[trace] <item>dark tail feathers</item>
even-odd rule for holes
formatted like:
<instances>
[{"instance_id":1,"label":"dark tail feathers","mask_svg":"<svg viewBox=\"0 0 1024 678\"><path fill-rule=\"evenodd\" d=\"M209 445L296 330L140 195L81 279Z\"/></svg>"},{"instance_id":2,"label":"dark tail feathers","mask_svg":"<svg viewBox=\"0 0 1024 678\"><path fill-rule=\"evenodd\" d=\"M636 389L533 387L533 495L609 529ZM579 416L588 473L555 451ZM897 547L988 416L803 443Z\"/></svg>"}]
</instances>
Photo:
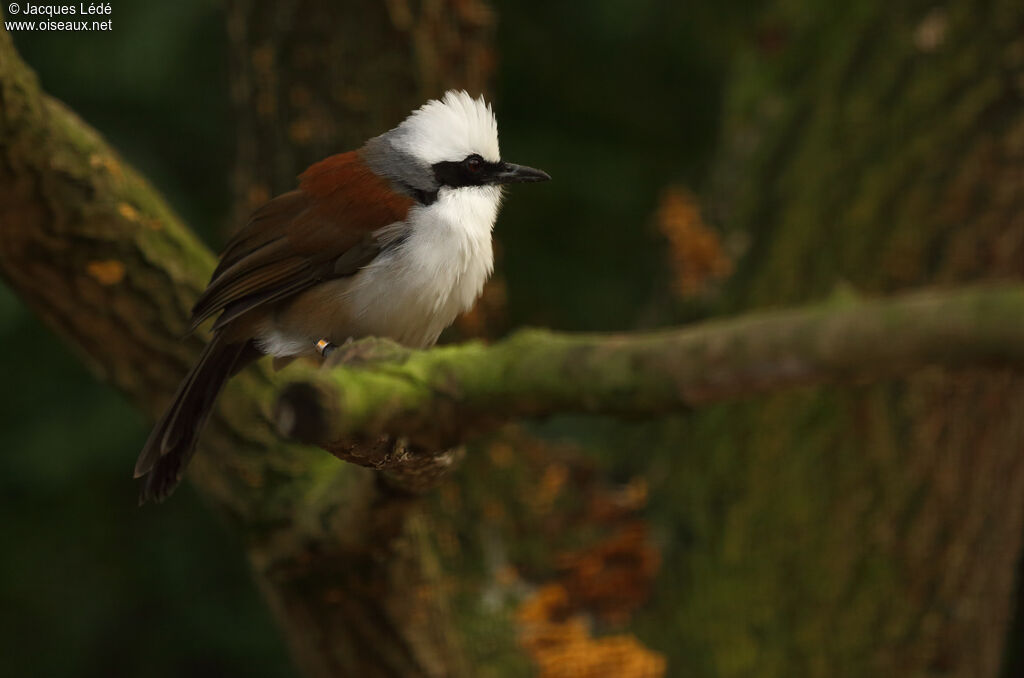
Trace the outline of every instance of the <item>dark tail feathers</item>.
<instances>
[{"instance_id":1,"label":"dark tail feathers","mask_svg":"<svg viewBox=\"0 0 1024 678\"><path fill-rule=\"evenodd\" d=\"M135 478L144 477L139 498L140 505L148 501L160 502L168 497L180 482L183 473L194 452L199 435L209 416L216 398L226 381L260 354L250 342L225 343L216 333L177 390L171 405L156 424L139 457L135 469Z\"/></svg>"}]
</instances>

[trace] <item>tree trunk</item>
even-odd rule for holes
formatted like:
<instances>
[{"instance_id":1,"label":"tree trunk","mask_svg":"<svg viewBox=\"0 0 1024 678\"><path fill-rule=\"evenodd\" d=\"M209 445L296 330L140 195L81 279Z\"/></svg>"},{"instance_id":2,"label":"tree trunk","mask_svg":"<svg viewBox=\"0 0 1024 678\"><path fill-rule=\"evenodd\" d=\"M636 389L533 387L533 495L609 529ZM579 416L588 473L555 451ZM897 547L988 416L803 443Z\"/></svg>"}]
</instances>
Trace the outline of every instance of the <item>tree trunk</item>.
<instances>
[{"instance_id":1,"label":"tree trunk","mask_svg":"<svg viewBox=\"0 0 1024 678\"><path fill-rule=\"evenodd\" d=\"M493 61L490 50L493 16L484 1L424 0L363 0L341 3L308 1L273 3L233 0L228 5L232 94L238 135L234 179L236 225L268 198L294 188L297 175L307 166L331 154L358 148L367 138L387 130L425 101L454 86L478 93L486 89ZM263 586L299 663L310 676L470 676L456 630L451 624L421 501L373 474L362 475L345 514L346 533L342 543L320 542L305 550L298 568L293 555L278 564L279 554L258 552L253 558Z\"/></svg>"},{"instance_id":2,"label":"tree trunk","mask_svg":"<svg viewBox=\"0 0 1024 678\"><path fill-rule=\"evenodd\" d=\"M908 675L990 677L999 675L1012 610L1024 515L1023 378L1016 372L993 369L927 370L899 384L783 395L700 414L686 429L686 447L714 449L719 464L697 460L672 477L687 489L679 504L695 506L675 529L692 537L684 552L672 549L666 566L696 573L689 594L664 597L650 616L674 614L687 620L689 660L708 668L695 674L725 677ZM731 308L795 303L828 295L837 285L876 295L928 283L948 284L983 279L1020 279L1024 270L1024 109L1020 104L1024 70L1024 5L1014 0L923 2L826 3L803 1L770 3L749 52L738 59L713 203L726 227L746 235L750 246L732 290Z\"/></svg>"}]
</instances>

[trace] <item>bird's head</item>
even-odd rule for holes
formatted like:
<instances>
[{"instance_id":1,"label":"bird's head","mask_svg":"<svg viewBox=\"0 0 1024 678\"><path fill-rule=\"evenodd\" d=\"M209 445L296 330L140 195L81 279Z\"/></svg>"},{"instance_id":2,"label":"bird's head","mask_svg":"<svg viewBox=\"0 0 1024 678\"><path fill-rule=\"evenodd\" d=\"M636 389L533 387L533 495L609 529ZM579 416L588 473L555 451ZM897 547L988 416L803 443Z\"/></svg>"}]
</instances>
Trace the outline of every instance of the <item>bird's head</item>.
<instances>
[{"instance_id":1,"label":"bird's head","mask_svg":"<svg viewBox=\"0 0 1024 678\"><path fill-rule=\"evenodd\" d=\"M419 199L424 195L435 195L441 189L458 189L514 183L545 181L551 178L544 171L503 161L499 153L497 122L491 107L482 97L474 99L464 91L450 90L440 100L431 100L413 112L397 127L368 141L361 152L368 165L376 172L390 179L397 187Z\"/></svg>"}]
</instances>

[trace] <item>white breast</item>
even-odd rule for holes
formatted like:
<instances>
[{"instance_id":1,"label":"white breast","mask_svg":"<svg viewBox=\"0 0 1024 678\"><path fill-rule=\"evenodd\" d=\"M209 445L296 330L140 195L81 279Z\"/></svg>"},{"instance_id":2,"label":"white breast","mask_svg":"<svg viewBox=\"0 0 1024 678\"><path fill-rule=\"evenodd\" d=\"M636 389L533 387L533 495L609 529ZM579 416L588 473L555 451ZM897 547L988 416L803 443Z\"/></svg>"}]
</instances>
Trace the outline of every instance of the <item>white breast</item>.
<instances>
[{"instance_id":1,"label":"white breast","mask_svg":"<svg viewBox=\"0 0 1024 678\"><path fill-rule=\"evenodd\" d=\"M493 268L492 232L501 198L501 188L492 186L453 189L441 188L433 205L412 207L408 215L409 235L402 243L388 250L353 278L343 293L345 306L352 325L352 336L385 336L410 346L430 346L458 315L473 306Z\"/></svg>"}]
</instances>

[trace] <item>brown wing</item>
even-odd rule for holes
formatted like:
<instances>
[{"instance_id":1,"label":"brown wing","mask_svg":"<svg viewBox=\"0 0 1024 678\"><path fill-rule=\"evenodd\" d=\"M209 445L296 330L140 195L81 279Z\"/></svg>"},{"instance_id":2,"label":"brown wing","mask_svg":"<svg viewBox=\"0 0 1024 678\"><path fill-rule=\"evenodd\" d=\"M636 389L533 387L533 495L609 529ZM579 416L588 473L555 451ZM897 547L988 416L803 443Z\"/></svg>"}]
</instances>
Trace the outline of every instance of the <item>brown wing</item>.
<instances>
[{"instance_id":1,"label":"brown wing","mask_svg":"<svg viewBox=\"0 0 1024 678\"><path fill-rule=\"evenodd\" d=\"M252 309L289 297L324 280L351 275L370 262L381 251L381 245L371 234L384 226L405 220L413 200L392 190L386 181L366 167L356 151L334 156L312 166L301 176L299 189L276 197L254 213L249 222L227 244L209 284L193 308L193 329L209 317L222 312L213 329L218 329Z\"/></svg>"}]
</instances>

